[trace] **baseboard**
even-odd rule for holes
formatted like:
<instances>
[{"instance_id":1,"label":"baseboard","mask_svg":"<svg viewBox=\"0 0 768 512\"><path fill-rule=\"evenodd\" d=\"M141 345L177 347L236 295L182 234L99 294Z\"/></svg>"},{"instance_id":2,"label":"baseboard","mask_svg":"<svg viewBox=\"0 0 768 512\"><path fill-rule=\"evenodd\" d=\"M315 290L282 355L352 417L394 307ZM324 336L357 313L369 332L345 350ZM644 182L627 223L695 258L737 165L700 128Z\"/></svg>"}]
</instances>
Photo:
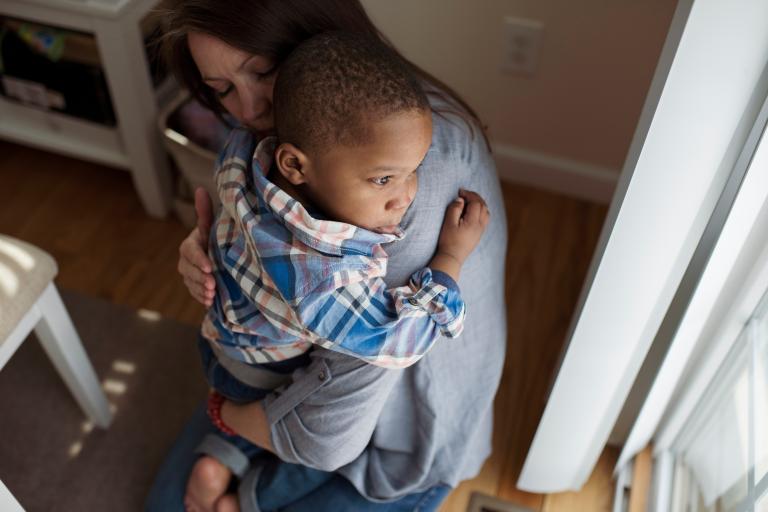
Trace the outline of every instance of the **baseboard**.
<instances>
[{"instance_id":1,"label":"baseboard","mask_svg":"<svg viewBox=\"0 0 768 512\"><path fill-rule=\"evenodd\" d=\"M553 156L505 144L493 144L493 152L500 178L511 183L523 184L569 196L605 204L610 202L621 171Z\"/></svg>"}]
</instances>

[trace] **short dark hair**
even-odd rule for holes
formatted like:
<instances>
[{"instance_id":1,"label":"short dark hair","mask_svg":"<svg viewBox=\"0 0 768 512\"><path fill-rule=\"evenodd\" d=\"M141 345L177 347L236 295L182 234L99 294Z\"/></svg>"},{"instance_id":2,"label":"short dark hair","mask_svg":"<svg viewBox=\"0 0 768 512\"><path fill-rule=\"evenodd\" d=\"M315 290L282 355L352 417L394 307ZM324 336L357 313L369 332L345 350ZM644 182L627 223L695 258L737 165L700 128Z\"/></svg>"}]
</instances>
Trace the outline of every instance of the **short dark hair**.
<instances>
[{"instance_id":1,"label":"short dark hair","mask_svg":"<svg viewBox=\"0 0 768 512\"><path fill-rule=\"evenodd\" d=\"M422 86L397 53L376 38L345 32L334 31L318 35L309 39L297 47L282 64L275 82L273 100L276 133L279 141L293 144L303 151L321 151L332 145L340 144L354 146L370 141L370 125L393 114L413 112L430 113L430 105Z\"/></svg>"}]
</instances>

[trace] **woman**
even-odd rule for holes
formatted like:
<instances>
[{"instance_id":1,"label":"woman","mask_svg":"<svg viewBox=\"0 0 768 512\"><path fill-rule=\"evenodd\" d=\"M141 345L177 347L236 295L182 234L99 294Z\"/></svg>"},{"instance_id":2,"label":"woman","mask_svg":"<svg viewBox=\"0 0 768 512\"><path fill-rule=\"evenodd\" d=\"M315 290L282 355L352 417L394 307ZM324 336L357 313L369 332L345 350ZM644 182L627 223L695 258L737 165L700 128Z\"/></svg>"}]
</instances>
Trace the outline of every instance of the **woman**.
<instances>
[{"instance_id":1,"label":"woman","mask_svg":"<svg viewBox=\"0 0 768 512\"><path fill-rule=\"evenodd\" d=\"M401 225L408 236L388 249L389 265L386 279L388 286L402 285L413 271L426 265L433 254L445 209L460 187L476 191L487 200L492 219L485 236L466 263L460 284L469 311L463 336L457 340L443 340L417 364L404 370L385 370L328 350L315 349L308 367L295 372L293 383L282 392L245 406L228 403L221 409L224 422L245 428L248 439L276 455L262 472L248 472L238 489L240 510L284 510L297 511L436 510L451 488L476 474L490 451L493 397L501 375L505 343L504 269L506 226L498 180L479 122L467 105L441 83L410 63L426 87L433 110L433 140L419 173L419 190ZM167 14L169 55L177 75L199 100L217 113L228 112L258 137L272 131L271 89L280 63L302 40L331 29L381 36L357 0L243 0L235 1L197 0L180 2ZM201 438L213 428L201 409L189 422L158 475L148 502L148 510L181 510L188 475L196 457L192 452ZM180 247L179 269L193 297L208 305L214 288L204 242L211 222L210 200L200 191L196 197L200 229L193 231Z\"/></svg>"}]
</instances>

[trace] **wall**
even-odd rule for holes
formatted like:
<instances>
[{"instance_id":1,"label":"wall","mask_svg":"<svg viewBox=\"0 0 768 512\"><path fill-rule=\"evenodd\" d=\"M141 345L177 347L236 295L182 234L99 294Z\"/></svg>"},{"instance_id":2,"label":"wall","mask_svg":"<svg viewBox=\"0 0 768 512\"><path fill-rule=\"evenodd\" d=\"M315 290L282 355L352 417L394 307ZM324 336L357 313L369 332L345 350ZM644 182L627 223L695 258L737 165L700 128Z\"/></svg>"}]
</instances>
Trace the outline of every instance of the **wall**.
<instances>
[{"instance_id":1,"label":"wall","mask_svg":"<svg viewBox=\"0 0 768 512\"><path fill-rule=\"evenodd\" d=\"M489 126L501 176L598 200L608 201L624 161L669 25L677 0L362 0L365 7L377 25L406 56L452 86L465 97ZM505 15L543 22L544 30L538 70L532 77L517 76L501 71Z\"/></svg>"}]
</instances>

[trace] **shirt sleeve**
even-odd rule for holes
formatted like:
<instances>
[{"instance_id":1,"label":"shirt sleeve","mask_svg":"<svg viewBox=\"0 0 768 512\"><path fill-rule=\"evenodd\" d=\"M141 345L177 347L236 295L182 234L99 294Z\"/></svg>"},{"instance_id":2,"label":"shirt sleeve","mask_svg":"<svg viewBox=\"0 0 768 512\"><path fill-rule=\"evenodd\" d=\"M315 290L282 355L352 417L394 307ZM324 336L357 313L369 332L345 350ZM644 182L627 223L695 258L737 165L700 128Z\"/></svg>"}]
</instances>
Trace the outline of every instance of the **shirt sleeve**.
<instances>
[{"instance_id":1,"label":"shirt sleeve","mask_svg":"<svg viewBox=\"0 0 768 512\"><path fill-rule=\"evenodd\" d=\"M293 376L294 383L278 392L268 394L263 403L270 429L272 445L276 454L284 461L326 471L333 471L353 461L364 451L370 440L383 406L401 374L401 370L391 370L368 364L362 360L331 351L315 350L309 365L296 371Z\"/></svg>"},{"instance_id":2,"label":"shirt sleeve","mask_svg":"<svg viewBox=\"0 0 768 512\"><path fill-rule=\"evenodd\" d=\"M309 293L299 304L296 311L303 324L316 338L312 341L324 348L360 358L371 364L387 368L400 368L410 366L426 354L440 336L452 338L459 336L462 332L466 308L457 284L447 273L425 268L412 274L409 285L388 289L381 278L357 282L332 290L328 293Z\"/></svg>"}]
</instances>

